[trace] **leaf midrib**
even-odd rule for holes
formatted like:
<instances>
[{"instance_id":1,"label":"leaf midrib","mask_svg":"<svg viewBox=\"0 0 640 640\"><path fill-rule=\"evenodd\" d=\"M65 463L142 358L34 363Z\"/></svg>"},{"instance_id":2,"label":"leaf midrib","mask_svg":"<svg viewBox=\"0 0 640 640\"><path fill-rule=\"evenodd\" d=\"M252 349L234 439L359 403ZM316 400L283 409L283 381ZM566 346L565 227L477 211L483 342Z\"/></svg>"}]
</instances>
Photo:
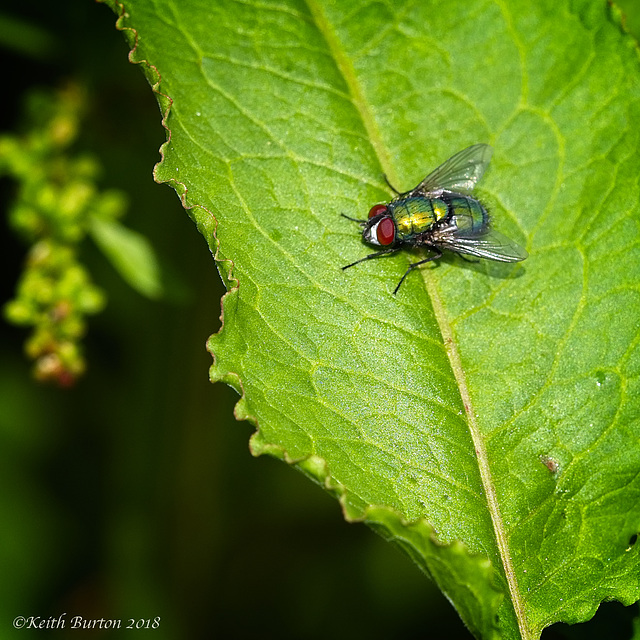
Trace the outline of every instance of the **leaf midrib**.
<instances>
[{"instance_id":1,"label":"leaf midrib","mask_svg":"<svg viewBox=\"0 0 640 640\"><path fill-rule=\"evenodd\" d=\"M500 510L483 437L478 427L469 392L464 371L451 325L448 319L433 278L427 270L421 270L447 354L463 403L471 436L474 446L482 483L496 538L498 548L522 638L527 639L532 637L526 618L521 593L518 586L504 524ZM331 55L348 88L351 99L360 116L374 150L385 173L393 185L399 182L377 124L365 99L355 72L338 39L315 0L304 0L317 28L324 39Z\"/></svg>"}]
</instances>

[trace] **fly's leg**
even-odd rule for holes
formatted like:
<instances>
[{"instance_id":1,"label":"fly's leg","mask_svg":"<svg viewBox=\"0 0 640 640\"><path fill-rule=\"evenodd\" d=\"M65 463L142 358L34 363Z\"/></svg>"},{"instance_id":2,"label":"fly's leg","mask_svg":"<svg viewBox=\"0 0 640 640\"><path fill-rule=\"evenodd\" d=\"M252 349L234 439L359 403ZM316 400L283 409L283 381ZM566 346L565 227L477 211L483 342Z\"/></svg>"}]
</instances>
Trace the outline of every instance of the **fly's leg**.
<instances>
[{"instance_id":1,"label":"fly's leg","mask_svg":"<svg viewBox=\"0 0 640 640\"><path fill-rule=\"evenodd\" d=\"M390 249L382 250L378 252L368 255L361 259L357 260L357 261L346 266L342 267L342 270L349 268L367 260L377 258L381 256L386 255L397 252L401 248L392 248Z\"/></svg>"},{"instance_id":2,"label":"fly's leg","mask_svg":"<svg viewBox=\"0 0 640 640\"><path fill-rule=\"evenodd\" d=\"M395 188L390 182L386 174L382 173L383 177L386 183L391 190L398 196L404 196L416 190L406 191L408 192L402 192Z\"/></svg>"},{"instance_id":3,"label":"fly's leg","mask_svg":"<svg viewBox=\"0 0 640 640\"><path fill-rule=\"evenodd\" d=\"M469 258L464 255L460 253L458 255L465 261L471 263L478 263L481 261L478 259L473 259Z\"/></svg>"},{"instance_id":4,"label":"fly's leg","mask_svg":"<svg viewBox=\"0 0 640 640\"><path fill-rule=\"evenodd\" d=\"M384 179L387 184L390 188L395 194L400 195L401 192L396 189L390 182L386 174L383 174Z\"/></svg>"},{"instance_id":5,"label":"fly's leg","mask_svg":"<svg viewBox=\"0 0 640 640\"><path fill-rule=\"evenodd\" d=\"M416 263L411 263L405 273L400 280L393 293L396 296L397 292L405 279L410 272L417 267L431 261L438 259L443 256L442 252L434 247L432 250L436 252L436 254Z\"/></svg>"}]
</instances>

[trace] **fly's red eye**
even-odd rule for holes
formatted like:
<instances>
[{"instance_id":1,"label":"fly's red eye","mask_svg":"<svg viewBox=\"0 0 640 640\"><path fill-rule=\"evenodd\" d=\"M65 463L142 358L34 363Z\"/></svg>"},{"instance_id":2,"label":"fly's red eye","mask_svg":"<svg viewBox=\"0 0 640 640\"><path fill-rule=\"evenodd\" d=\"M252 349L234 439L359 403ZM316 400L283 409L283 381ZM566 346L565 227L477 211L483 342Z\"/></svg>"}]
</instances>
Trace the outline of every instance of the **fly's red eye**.
<instances>
[{"instance_id":1,"label":"fly's red eye","mask_svg":"<svg viewBox=\"0 0 640 640\"><path fill-rule=\"evenodd\" d=\"M391 217L383 217L377 225L376 234L379 243L384 246L389 245L394 241L395 235L395 226Z\"/></svg>"},{"instance_id":2,"label":"fly's red eye","mask_svg":"<svg viewBox=\"0 0 640 640\"><path fill-rule=\"evenodd\" d=\"M368 217L370 219L382 213L386 212L387 208L387 206L383 204L376 204L371 208L369 212Z\"/></svg>"}]
</instances>

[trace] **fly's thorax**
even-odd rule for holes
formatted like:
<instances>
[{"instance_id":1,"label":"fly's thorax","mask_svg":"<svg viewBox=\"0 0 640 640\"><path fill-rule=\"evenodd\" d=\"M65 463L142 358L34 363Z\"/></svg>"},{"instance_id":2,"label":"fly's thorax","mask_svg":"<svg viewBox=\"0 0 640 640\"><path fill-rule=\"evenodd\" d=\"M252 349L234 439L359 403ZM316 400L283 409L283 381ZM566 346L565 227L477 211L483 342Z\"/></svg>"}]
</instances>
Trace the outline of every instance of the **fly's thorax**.
<instances>
[{"instance_id":1,"label":"fly's thorax","mask_svg":"<svg viewBox=\"0 0 640 640\"><path fill-rule=\"evenodd\" d=\"M449 208L446 202L439 198L432 198L420 195L420 196L402 196L391 202L388 207L396 225L399 239L407 240L430 229L433 225L447 216L449 212Z\"/></svg>"},{"instance_id":2,"label":"fly's thorax","mask_svg":"<svg viewBox=\"0 0 640 640\"><path fill-rule=\"evenodd\" d=\"M486 209L479 201L469 196L457 194L447 196L447 201L449 205L449 209L452 220L458 232L465 234L476 235L481 234L488 228L489 222L489 217Z\"/></svg>"}]
</instances>

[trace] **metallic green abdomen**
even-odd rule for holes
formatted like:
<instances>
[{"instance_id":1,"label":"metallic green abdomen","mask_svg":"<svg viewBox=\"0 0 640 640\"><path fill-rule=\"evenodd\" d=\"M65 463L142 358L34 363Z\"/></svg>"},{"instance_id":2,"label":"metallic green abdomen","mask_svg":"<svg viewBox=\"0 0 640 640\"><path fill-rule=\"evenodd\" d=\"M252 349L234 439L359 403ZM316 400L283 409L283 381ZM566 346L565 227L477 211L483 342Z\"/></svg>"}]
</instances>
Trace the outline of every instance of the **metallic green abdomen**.
<instances>
[{"instance_id":1,"label":"metallic green abdomen","mask_svg":"<svg viewBox=\"0 0 640 640\"><path fill-rule=\"evenodd\" d=\"M447 197L452 219L459 233L463 235L467 234L476 235L485 231L488 224L488 213L481 203L470 197L459 195Z\"/></svg>"}]
</instances>

